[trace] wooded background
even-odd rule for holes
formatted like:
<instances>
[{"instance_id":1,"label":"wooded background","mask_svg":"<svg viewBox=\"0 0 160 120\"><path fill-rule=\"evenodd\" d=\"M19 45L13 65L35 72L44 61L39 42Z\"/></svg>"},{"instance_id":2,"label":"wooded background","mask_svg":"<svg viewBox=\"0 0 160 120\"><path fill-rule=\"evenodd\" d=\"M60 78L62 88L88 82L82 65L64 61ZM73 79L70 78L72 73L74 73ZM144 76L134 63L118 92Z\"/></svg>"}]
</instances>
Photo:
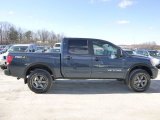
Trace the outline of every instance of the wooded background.
<instances>
[{"instance_id":1,"label":"wooded background","mask_svg":"<svg viewBox=\"0 0 160 120\"><path fill-rule=\"evenodd\" d=\"M0 44L7 44L24 43L35 43L41 45L48 45L53 46L54 44L55 43L60 42L64 37L64 35L62 34L57 34L53 31L50 31L43 29L35 31L29 30L24 30L24 29L20 27L16 27L16 26L10 23L6 22L0 22ZM148 42L140 44L129 45L125 45L125 42L124 45L119 45L123 48L136 49L134 48L151 49L155 49L160 50L160 45L157 45L155 41L151 41L153 42Z\"/></svg>"},{"instance_id":2,"label":"wooded background","mask_svg":"<svg viewBox=\"0 0 160 120\"><path fill-rule=\"evenodd\" d=\"M59 42L63 39L64 35L62 34L57 34L53 31L50 31L43 29L35 31L30 30L26 30L20 27L16 27L16 26L10 23L6 22L0 22L0 42L1 46L3 44L7 44L24 43L35 43L45 45L49 45L53 46L55 44L53 43Z\"/></svg>"}]
</instances>

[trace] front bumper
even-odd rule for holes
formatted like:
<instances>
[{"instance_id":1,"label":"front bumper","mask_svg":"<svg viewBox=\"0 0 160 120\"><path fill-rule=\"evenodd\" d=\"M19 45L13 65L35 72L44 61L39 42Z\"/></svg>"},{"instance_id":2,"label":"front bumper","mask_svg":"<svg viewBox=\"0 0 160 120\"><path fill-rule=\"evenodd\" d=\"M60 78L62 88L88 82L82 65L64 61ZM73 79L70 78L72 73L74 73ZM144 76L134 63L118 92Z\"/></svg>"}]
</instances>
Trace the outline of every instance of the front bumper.
<instances>
[{"instance_id":1,"label":"front bumper","mask_svg":"<svg viewBox=\"0 0 160 120\"><path fill-rule=\"evenodd\" d=\"M152 77L150 78L154 79L157 78L158 74L158 68L156 67L152 67L154 68L151 68L152 73Z\"/></svg>"}]
</instances>

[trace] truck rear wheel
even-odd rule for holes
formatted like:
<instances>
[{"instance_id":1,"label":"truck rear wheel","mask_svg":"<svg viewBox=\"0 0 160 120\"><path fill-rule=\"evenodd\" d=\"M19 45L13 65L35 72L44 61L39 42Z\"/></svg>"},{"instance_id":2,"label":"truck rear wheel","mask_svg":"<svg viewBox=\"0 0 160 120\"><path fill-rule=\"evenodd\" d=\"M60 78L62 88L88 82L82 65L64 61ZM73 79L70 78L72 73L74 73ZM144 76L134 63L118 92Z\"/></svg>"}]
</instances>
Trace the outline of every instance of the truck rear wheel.
<instances>
[{"instance_id":1,"label":"truck rear wheel","mask_svg":"<svg viewBox=\"0 0 160 120\"><path fill-rule=\"evenodd\" d=\"M52 78L49 72L45 70L39 69L37 69L32 72L31 73L29 76L27 83L28 83L28 88L29 86L30 90L36 93L44 93L48 91L51 87L52 85Z\"/></svg>"},{"instance_id":2,"label":"truck rear wheel","mask_svg":"<svg viewBox=\"0 0 160 120\"><path fill-rule=\"evenodd\" d=\"M141 92L145 91L149 88L150 84L150 76L146 71L141 69L137 69L137 70L132 71L129 78L128 85L129 88L137 92Z\"/></svg>"}]
</instances>

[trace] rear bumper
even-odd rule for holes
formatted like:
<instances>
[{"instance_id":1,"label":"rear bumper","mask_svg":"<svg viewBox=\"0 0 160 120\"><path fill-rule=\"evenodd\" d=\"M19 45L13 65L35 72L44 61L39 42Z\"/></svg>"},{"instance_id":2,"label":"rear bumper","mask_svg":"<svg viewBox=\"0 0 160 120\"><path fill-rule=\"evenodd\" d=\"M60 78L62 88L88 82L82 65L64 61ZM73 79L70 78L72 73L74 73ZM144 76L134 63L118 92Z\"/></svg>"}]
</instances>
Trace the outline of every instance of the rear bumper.
<instances>
[{"instance_id":1,"label":"rear bumper","mask_svg":"<svg viewBox=\"0 0 160 120\"><path fill-rule=\"evenodd\" d=\"M157 78L158 74L158 68L157 67L153 67L152 69L151 67L152 75L152 79L153 79Z\"/></svg>"},{"instance_id":2,"label":"rear bumper","mask_svg":"<svg viewBox=\"0 0 160 120\"><path fill-rule=\"evenodd\" d=\"M7 69L5 69L4 72L5 75L10 76L11 74L9 70Z\"/></svg>"},{"instance_id":3,"label":"rear bumper","mask_svg":"<svg viewBox=\"0 0 160 120\"><path fill-rule=\"evenodd\" d=\"M160 68L160 64L156 66L159 70Z\"/></svg>"},{"instance_id":4,"label":"rear bumper","mask_svg":"<svg viewBox=\"0 0 160 120\"><path fill-rule=\"evenodd\" d=\"M7 65L0 65L0 66L2 70L7 69Z\"/></svg>"}]
</instances>

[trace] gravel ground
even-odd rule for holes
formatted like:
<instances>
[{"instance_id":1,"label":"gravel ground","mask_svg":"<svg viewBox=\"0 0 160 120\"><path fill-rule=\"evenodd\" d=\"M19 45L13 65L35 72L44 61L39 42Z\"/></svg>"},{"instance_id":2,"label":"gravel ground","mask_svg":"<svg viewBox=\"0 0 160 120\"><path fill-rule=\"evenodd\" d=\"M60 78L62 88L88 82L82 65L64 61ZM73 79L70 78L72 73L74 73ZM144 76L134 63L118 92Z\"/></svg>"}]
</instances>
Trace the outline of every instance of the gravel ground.
<instances>
[{"instance_id":1,"label":"gravel ground","mask_svg":"<svg viewBox=\"0 0 160 120\"><path fill-rule=\"evenodd\" d=\"M19 81L12 77L5 76L0 69L0 120L117 120L121 119L126 120L160 120L160 75L156 80L152 80L151 87L147 92L141 93L136 93L131 91L121 82L114 80L57 80L54 84L52 88L48 93L44 94L36 94L30 91L27 85L23 85L23 81L21 78Z\"/></svg>"}]
</instances>

